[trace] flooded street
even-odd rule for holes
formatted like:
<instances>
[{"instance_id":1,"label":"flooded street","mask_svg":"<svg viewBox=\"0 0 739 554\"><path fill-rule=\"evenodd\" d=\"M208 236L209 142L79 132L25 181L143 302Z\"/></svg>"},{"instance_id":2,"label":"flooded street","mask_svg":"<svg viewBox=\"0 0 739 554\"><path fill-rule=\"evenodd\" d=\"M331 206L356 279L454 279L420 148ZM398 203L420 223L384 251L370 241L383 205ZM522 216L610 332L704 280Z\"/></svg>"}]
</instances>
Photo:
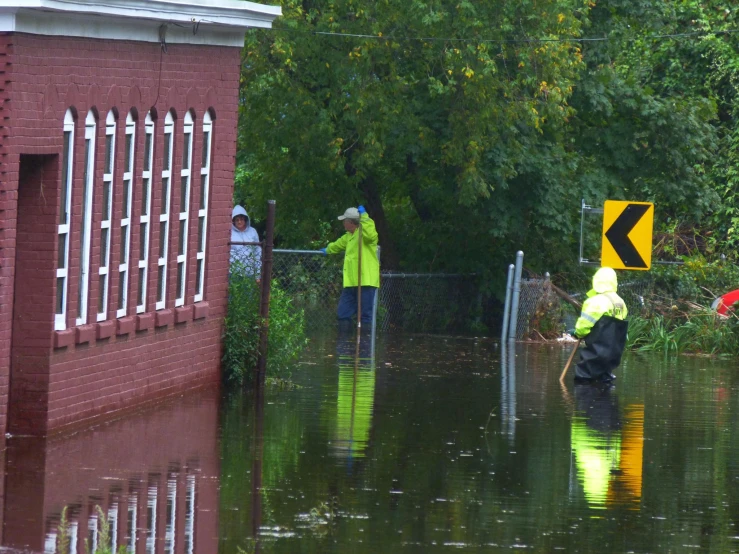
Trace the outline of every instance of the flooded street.
<instances>
[{"instance_id":1,"label":"flooded street","mask_svg":"<svg viewBox=\"0 0 739 554\"><path fill-rule=\"evenodd\" d=\"M77 551L84 552L84 539L97 540L101 525L94 508L100 504L113 524L115 545L129 545L133 553L301 553L488 552L517 548L543 552L739 552L739 443L736 428L739 388L734 360L628 354L612 388L573 384L569 374L564 390L557 382L572 345L517 345L514 356L490 340L423 336L386 336L379 339L374 361L367 357L353 364L354 341L314 340L293 373L298 390L269 390L261 400L250 393L195 392L95 428L41 441L13 437L4 454L3 546L52 553L62 508L66 505Z\"/></svg>"}]
</instances>

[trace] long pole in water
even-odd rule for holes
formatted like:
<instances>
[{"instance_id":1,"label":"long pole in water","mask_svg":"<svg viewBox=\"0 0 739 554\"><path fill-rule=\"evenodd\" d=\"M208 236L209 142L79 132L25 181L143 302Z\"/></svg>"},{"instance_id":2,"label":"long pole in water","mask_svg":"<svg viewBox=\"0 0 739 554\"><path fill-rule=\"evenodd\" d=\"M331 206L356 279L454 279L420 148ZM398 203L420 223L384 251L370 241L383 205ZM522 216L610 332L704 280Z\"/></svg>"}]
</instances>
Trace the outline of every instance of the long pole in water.
<instances>
[{"instance_id":1,"label":"long pole in water","mask_svg":"<svg viewBox=\"0 0 739 554\"><path fill-rule=\"evenodd\" d=\"M513 288L514 264L509 264L508 271L506 289L506 293L502 326L501 341L505 342L508 332L510 312L512 292Z\"/></svg>"},{"instance_id":2,"label":"long pole in water","mask_svg":"<svg viewBox=\"0 0 739 554\"><path fill-rule=\"evenodd\" d=\"M355 358L358 359L359 355L361 331L361 318L362 310L361 280L362 272L361 268L362 256L362 230L361 219L358 228L358 276L357 299L357 330L356 347Z\"/></svg>"},{"instance_id":3,"label":"long pole in water","mask_svg":"<svg viewBox=\"0 0 739 554\"><path fill-rule=\"evenodd\" d=\"M268 200L267 224L262 268L260 311L261 323L259 333L257 373L257 383L260 387L264 382L266 370L268 346L269 315L271 284L273 257L273 245L275 214L275 200Z\"/></svg>"},{"instance_id":4,"label":"long pole in water","mask_svg":"<svg viewBox=\"0 0 739 554\"><path fill-rule=\"evenodd\" d=\"M579 339L576 344L571 353L568 359L559 379L560 383L563 383L566 374L574 358L582 339Z\"/></svg>"},{"instance_id":5,"label":"long pole in water","mask_svg":"<svg viewBox=\"0 0 739 554\"><path fill-rule=\"evenodd\" d=\"M524 255L523 251L518 251L516 257L513 286L513 291L511 304L509 330L509 339L514 340L517 338L517 327L519 302L521 287L521 280L523 260Z\"/></svg>"}]
</instances>

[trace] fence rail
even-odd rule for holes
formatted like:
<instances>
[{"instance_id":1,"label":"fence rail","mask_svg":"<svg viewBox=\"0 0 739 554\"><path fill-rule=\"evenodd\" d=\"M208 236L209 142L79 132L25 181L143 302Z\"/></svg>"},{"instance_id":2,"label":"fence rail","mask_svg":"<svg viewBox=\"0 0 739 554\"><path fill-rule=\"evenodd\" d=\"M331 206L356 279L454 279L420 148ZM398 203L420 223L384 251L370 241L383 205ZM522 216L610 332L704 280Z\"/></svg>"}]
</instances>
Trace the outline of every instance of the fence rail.
<instances>
[{"instance_id":1,"label":"fence rail","mask_svg":"<svg viewBox=\"0 0 739 554\"><path fill-rule=\"evenodd\" d=\"M474 276L448 273L404 273L381 271L381 284L378 295L376 318L373 323L379 331L398 329L421 332L450 331L461 329L479 308L480 301ZM336 326L336 309L343 287L343 258L339 256L325 256L319 251L274 249L272 276L273 282L290 296L295 307L304 311L308 329L314 331ZM232 263L239 267L253 268L255 255L245 249L232 256Z\"/></svg>"}]
</instances>

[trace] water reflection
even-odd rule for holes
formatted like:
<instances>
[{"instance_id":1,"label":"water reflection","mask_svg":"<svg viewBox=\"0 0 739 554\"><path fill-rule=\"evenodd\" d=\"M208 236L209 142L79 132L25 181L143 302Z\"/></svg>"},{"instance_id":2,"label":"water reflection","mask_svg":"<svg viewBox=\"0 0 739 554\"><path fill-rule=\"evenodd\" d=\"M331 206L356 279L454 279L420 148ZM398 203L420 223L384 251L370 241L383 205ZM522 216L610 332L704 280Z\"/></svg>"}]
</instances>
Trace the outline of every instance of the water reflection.
<instances>
[{"instance_id":1,"label":"water reflection","mask_svg":"<svg viewBox=\"0 0 739 554\"><path fill-rule=\"evenodd\" d=\"M354 458L362 458L369 442L374 404L375 384L375 371L373 353L373 345L369 337L362 337L357 348L357 341L353 335L340 335L337 341L336 356L339 370L338 375L338 384L336 426L331 442L333 456L347 459L347 468L351 468Z\"/></svg>"},{"instance_id":2,"label":"water reflection","mask_svg":"<svg viewBox=\"0 0 739 554\"><path fill-rule=\"evenodd\" d=\"M571 425L571 447L577 473L577 481L582 488L590 508L603 509L613 506L624 504L638 510L641 499L643 436L643 405L628 406L626 423L623 428L617 398L613 385L589 384L574 384L575 411Z\"/></svg>"},{"instance_id":3,"label":"water reflection","mask_svg":"<svg viewBox=\"0 0 739 554\"><path fill-rule=\"evenodd\" d=\"M489 341L448 337L380 336L375 363L365 350L355 365L353 339L337 345L333 336L316 340L294 368L293 379L301 387L293 390L230 391L219 410L218 394L182 397L143 413L63 437L46 440L14 438L0 459L7 472L0 512L3 545L35 552L53 552L62 506L69 506L70 538L76 554L83 554L86 541L100 541L103 521L94 508L99 505L114 526L113 541L136 554L224 554L445 553L453 549L481 553L524 548L536 552L727 552L739 550L739 446L739 426L735 426L739 381L733 363L695 358L675 359L626 356L615 389L559 386L558 378L570 349L553 346L518 345L503 353Z\"/></svg>"},{"instance_id":4,"label":"water reflection","mask_svg":"<svg viewBox=\"0 0 739 554\"><path fill-rule=\"evenodd\" d=\"M56 553L62 513L65 505L70 552L79 553L99 547L104 515L110 526L109 535L114 552L123 545L127 552L153 554L168 553L211 554L217 551L218 487L219 461L216 430L218 419L219 394L216 390L198 392L171 400L150 410L76 433L44 439L14 436L8 440L5 463L6 477L2 542L3 546L45 553Z\"/></svg>"},{"instance_id":5,"label":"water reflection","mask_svg":"<svg viewBox=\"0 0 739 554\"><path fill-rule=\"evenodd\" d=\"M506 341L501 343L501 362L500 366L501 378L501 390L500 397L502 425L507 436L512 445L515 440L516 410L516 359L515 342L511 341Z\"/></svg>"}]
</instances>

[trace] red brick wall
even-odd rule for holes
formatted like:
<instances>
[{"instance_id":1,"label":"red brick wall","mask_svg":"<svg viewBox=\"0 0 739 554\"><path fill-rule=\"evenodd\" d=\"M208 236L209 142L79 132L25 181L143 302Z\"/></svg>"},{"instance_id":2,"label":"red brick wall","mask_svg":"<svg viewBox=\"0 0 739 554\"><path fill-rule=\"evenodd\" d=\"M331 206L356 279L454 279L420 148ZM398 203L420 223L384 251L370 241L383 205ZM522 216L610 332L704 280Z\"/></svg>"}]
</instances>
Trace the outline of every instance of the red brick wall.
<instances>
[{"instance_id":1,"label":"red brick wall","mask_svg":"<svg viewBox=\"0 0 739 554\"><path fill-rule=\"evenodd\" d=\"M57 154L61 160L64 114L70 106L76 110L75 145L66 332L49 335L48 427L51 431L151 399L219 379L220 338L226 306L229 237L235 150L240 58L239 48L170 44L164 54L158 44L13 34L0 38L13 43L11 56L10 100L5 102L0 90L0 110L7 110L0 147L0 172L7 171L7 179L1 185L0 207L10 211L3 223L13 226L18 172L12 173L21 154ZM84 160L84 120L90 108L98 113L87 326L75 330L79 278ZM105 146L105 118L112 107L118 111L108 305L108 320L116 324L96 324L102 216L102 180ZM126 116L132 107L138 112L134 171L129 271L128 317L116 322L122 182ZM193 172L189 226L186 308L178 312L179 324L174 321L178 227L179 186L182 157L182 122L187 109L194 114ZM159 312L160 327L147 327L147 321L154 319L161 198L162 145L164 117L171 108L175 115L166 312ZM142 159L144 148L144 118L152 105L156 111L150 238L147 314L136 318ZM208 108L214 113L205 294L197 313L207 312L207 316L193 320L197 237L197 206L202 139L202 117ZM0 230L0 247L4 247L0 280L0 411L7 386L10 337L8 308L13 303L2 300L12 282L14 256L13 228ZM51 280L46 291L53 303L55 283ZM0 72L3 58L0 40ZM29 311L39 307L27 304ZM18 218L34 216L21 213Z\"/></svg>"},{"instance_id":2,"label":"red brick wall","mask_svg":"<svg viewBox=\"0 0 739 554\"><path fill-rule=\"evenodd\" d=\"M23 434L36 431L45 432L47 416L49 363L49 338L53 333L54 297L48 295L49 283L56 282L55 261L57 222L56 211L58 183L57 179L59 168L57 156L22 155L20 164L18 198L18 212L27 216L18 219L16 230L15 303L13 311L11 362L12 379L10 385L10 399L9 419L14 422L10 432Z\"/></svg>"}]
</instances>

